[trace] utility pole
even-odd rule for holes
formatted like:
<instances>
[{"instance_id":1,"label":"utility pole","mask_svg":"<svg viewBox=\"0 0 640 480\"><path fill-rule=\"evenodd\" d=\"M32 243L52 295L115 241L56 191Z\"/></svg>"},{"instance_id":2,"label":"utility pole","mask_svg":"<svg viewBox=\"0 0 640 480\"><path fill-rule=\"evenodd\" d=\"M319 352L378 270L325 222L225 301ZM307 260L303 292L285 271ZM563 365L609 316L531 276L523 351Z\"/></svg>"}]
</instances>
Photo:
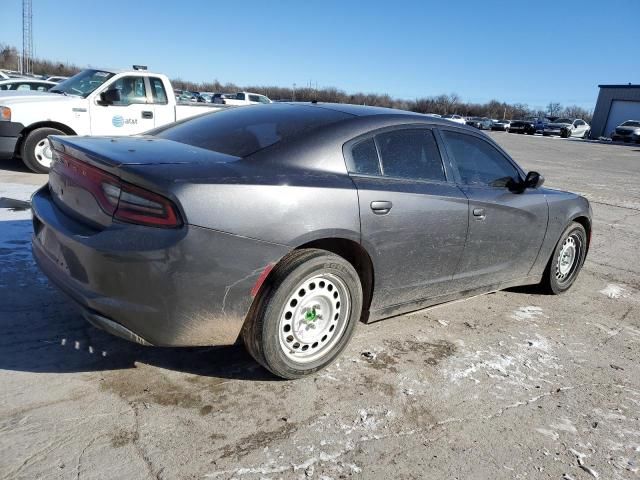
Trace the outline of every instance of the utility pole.
<instances>
[{"instance_id":1,"label":"utility pole","mask_svg":"<svg viewBox=\"0 0 640 480\"><path fill-rule=\"evenodd\" d=\"M32 14L32 0L22 0L23 20L23 36L22 55L20 67L20 72L24 74L28 74L32 73L33 49Z\"/></svg>"},{"instance_id":2,"label":"utility pole","mask_svg":"<svg viewBox=\"0 0 640 480\"><path fill-rule=\"evenodd\" d=\"M293 99L292 99L295 103L296 97L295 99L296 95L296 84L294 81L293 86Z\"/></svg>"}]
</instances>

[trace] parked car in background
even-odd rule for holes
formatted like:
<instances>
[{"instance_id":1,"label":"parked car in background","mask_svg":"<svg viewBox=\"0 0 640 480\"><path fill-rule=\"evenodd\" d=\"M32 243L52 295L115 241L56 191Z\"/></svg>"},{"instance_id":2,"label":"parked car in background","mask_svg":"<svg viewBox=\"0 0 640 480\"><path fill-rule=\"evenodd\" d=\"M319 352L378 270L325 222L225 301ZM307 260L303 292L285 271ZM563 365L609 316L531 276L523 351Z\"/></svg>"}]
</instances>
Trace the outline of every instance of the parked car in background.
<instances>
[{"instance_id":1,"label":"parked car in background","mask_svg":"<svg viewBox=\"0 0 640 480\"><path fill-rule=\"evenodd\" d=\"M466 125L468 125L481 130L490 130L493 124L492 120L486 117L472 117L466 121Z\"/></svg>"},{"instance_id":2,"label":"parked car in background","mask_svg":"<svg viewBox=\"0 0 640 480\"><path fill-rule=\"evenodd\" d=\"M208 103L212 103L212 98L214 94L214 92L199 92L200 97L202 97L204 101Z\"/></svg>"},{"instance_id":3,"label":"parked car in background","mask_svg":"<svg viewBox=\"0 0 640 480\"><path fill-rule=\"evenodd\" d=\"M505 119L501 120L495 120L491 126L491 130L495 130L508 132L510 127L511 121L512 120L508 120Z\"/></svg>"},{"instance_id":4,"label":"parked car in background","mask_svg":"<svg viewBox=\"0 0 640 480\"><path fill-rule=\"evenodd\" d=\"M592 214L588 200L576 194L543 188L544 178L537 172L525 172L499 145L473 128L410 112L352 105L283 103L230 109L164 127L139 137L50 137L54 160L48 183L33 195L33 255L41 270L76 302L87 320L110 333L146 345L169 346L228 345L243 343L255 360L276 375L291 379L313 374L336 360L347 346L359 321L371 322L453 300L520 285L540 284L542 290L556 295L568 290L577 278L589 249Z\"/></svg>"},{"instance_id":5,"label":"parked car in background","mask_svg":"<svg viewBox=\"0 0 640 480\"><path fill-rule=\"evenodd\" d=\"M448 114L441 117L447 120L455 122L461 124L466 124L466 122L465 118L459 115L455 114Z\"/></svg>"},{"instance_id":6,"label":"parked car in background","mask_svg":"<svg viewBox=\"0 0 640 480\"><path fill-rule=\"evenodd\" d=\"M68 79L70 77L64 76L53 76L46 78L47 81L51 81L57 83Z\"/></svg>"},{"instance_id":7,"label":"parked car in background","mask_svg":"<svg viewBox=\"0 0 640 480\"><path fill-rule=\"evenodd\" d=\"M238 92L234 94L224 94L218 97L214 98L214 103L221 104L230 105L234 105L239 106L239 105L262 104L267 104L272 102L268 97L256 93L246 92Z\"/></svg>"},{"instance_id":8,"label":"parked car in background","mask_svg":"<svg viewBox=\"0 0 640 480\"><path fill-rule=\"evenodd\" d=\"M514 120L510 122L509 131L510 133L527 134L534 135L538 130L538 126L539 124L538 119L532 118L526 119Z\"/></svg>"},{"instance_id":9,"label":"parked car in background","mask_svg":"<svg viewBox=\"0 0 640 480\"><path fill-rule=\"evenodd\" d=\"M558 135L564 138L575 137L584 138L588 138L590 133L590 126L584 120L580 119L560 118L546 125L543 130L543 135L548 136Z\"/></svg>"},{"instance_id":10,"label":"parked car in background","mask_svg":"<svg viewBox=\"0 0 640 480\"><path fill-rule=\"evenodd\" d=\"M56 82L26 78L10 78L12 79L0 80L0 91L47 91L57 84Z\"/></svg>"},{"instance_id":11,"label":"parked car in background","mask_svg":"<svg viewBox=\"0 0 640 480\"><path fill-rule=\"evenodd\" d=\"M21 158L27 167L36 173L46 173L50 168L52 155L47 139L48 135L135 135L183 119L227 107L201 103L177 104L170 81L165 75L138 69L130 70L88 69L54 86L48 92L22 91L0 91L0 159L16 157Z\"/></svg>"},{"instance_id":12,"label":"parked car in background","mask_svg":"<svg viewBox=\"0 0 640 480\"><path fill-rule=\"evenodd\" d=\"M640 143L640 120L628 120L616 127L615 131L611 133L611 139L614 141L633 142Z\"/></svg>"},{"instance_id":13,"label":"parked car in background","mask_svg":"<svg viewBox=\"0 0 640 480\"><path fill-rule=\"evenodd\" d=\"M15 78L26 78L30 76L22 74L19 72L11 70L3 69L4 70L0 70L0 80L3 80Z\"/></svg>"}]
</instances>

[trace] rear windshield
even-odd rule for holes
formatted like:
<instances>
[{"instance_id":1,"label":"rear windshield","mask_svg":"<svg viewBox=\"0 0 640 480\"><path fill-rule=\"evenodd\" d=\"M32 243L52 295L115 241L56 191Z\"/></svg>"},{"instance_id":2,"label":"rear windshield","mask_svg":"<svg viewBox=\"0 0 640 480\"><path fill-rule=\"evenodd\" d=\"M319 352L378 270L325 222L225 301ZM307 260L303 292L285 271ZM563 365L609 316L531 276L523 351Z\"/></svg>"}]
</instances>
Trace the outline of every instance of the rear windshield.
<instances>
[{"instance_id":1,"label":"rear windshield","mask_svg":"<svg viewBox=\"0 0 640 480\"><path fill-rule=\"evenodd\" d=\"M625 121L625 122L621 124L621 126L625 126L640 127L640 121Z\"/></svg>"},{"instance_id":2,"label":"rear windshield","mask_svg":"<svg viewBox=\"0 0 640 480\"><path fill-rule=\"evenodd\" d=\"M316 129L351 117L351 115L318 107L280 104L269 104L234 108L194 118L152 133L154 136L238 157L245 157L281 141L312 131Z\"/></svg>"}]
</instances>

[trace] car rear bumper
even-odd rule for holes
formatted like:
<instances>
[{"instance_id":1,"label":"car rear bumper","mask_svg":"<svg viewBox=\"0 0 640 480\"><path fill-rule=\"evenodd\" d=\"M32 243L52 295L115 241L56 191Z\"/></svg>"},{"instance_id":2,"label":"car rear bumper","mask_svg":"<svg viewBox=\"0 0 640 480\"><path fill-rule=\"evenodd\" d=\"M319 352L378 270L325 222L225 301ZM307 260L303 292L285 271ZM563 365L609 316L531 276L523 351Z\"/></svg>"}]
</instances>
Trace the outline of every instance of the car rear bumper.
<instances>
[{"instance_id":1,"label":"car rear bumper","mask_svg":"<svg viewBox=\"0 0 640 480\"><path fill-rule=\"evenodd\" d=\"M24 127L21 123L0 121L0 159L8 159L13 157L14 155L17 142Z\"/></svg>"},{"instance_id":2,"label":"car rear bumper","mask_svg":"<svg viewBox=\"0 0 640 480\"><path fill-rule=\"evenodd\" d=\"M55 204L46 185L33 195L34 232L32 246L34 258L46 276L81 307L85 318L98 327L121 337L143 344L164 346L228 345L236 342L253 299L251 292L257 279L267 266L278 261L290 248L190 225L176 230L121 224L99 231L90 229L61 211Z\"/></svg>"}]
</instances>

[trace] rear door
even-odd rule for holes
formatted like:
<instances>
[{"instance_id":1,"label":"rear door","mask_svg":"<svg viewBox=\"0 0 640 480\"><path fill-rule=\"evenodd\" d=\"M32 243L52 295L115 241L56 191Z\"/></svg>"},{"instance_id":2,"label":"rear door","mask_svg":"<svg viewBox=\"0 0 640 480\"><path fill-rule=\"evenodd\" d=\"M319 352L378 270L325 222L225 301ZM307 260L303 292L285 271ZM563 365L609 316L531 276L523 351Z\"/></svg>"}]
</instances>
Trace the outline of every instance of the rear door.
<instances>
[{"instance_id":1,"label":"rear door","mask_svg":"<svg viewBox=\"0 0 640 480\"><path fill-rule=\"evenodd\" d=\"M154 116L147 85L143 76L131 76L121 77L102 88L100 92L110 89L116 89L120 91L120 100L112 105L101 105L92 102L90 106L91 118L91 134L96 135L131 135L144 132L154 127Z\"/></svg>"},{"instance_id":2,"label":"rear door","mask_svg":"<svg viewBox=\"0 0 640 480\"><path fill-rule=\"evenodd\" d=\"M168 95L164 83L160 77L148 77L149 84L148 87L150 91L154 124L154 127L159 127L174 122L176 119L176 112L172 102L169 102Z\"/></svg>"},{"instance_id":3,"label":"rear door","mask_svg":"<svg viewBox=\"0 0 640 480\"><path fill-rule=\"evenodd\" d=\"M468 219L467 199L456 185L442 160L436 136L431 129L418 127L385 130L353 140L344 147L351 176L358 190L361 221L362 244L371 252L376 281L372 310L388 306L414 302L421 299L443 295L451 291L451 279L464 248Z\"/></svg>"},{"instance_id":4,"label":"rear door","mask_svg":"<svg viewBox=\"0 0 640 480\"><path fill-rule=\"evenodd\" d=\"M522 279L527 276L537 256L546 232L548 216L548 207L543 191L536 189L528 189L521 193L512 192L507 186L508 179L522 179L524 174L507 155L479 135L468 132L443 128L441 132L449 155L457 168L459 186L469 200L468 218L469 224L466 246L454 278L457 288L463 290Z\"/></svg>"}]
</instances>

